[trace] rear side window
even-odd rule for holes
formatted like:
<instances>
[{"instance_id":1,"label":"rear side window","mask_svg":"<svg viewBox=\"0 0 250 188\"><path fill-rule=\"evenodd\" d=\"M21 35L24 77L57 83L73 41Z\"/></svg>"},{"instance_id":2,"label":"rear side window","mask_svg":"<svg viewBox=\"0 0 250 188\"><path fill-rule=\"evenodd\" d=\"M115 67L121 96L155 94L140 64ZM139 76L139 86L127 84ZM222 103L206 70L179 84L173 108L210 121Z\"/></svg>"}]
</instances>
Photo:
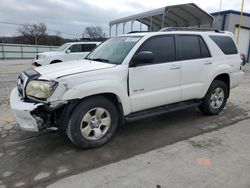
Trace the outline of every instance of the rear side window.
<instances>
[{"instance_id":1,"label":"rear side window","mask_svg":"<svg viewBox=\"0 0 250 188\"><path fill-rule=\"evenodd\" d=\"M178 60L187 60L194 59L211 57L210 53L204 41L200 36L190 35L178 35L178 40L180 52Z\"/></svg>"},{"instance_id":2,"label":"rear side window","mask_svg":"<svg viewBox=\"0 0 250 188\"><path fill-rule=\"evenodd\" d=\"M138 52L147 51L151 51L154 55L154 63L163 63L168 62L175 61L176 57L175 43L174 36L156 36L158 37L154 37L146 41L139 50Z\"/></svg>"},{"instance_id":3,"label":"rear side window","mask_svg":"<svg viewBox=\"0 0 250 188\"><path fill-rule=\"evenodd\" d=\"M225 36L210 36L210 37L217 45L222 51L224 54L228 55L233 54L237 54L238 52L235 44L231 37Z\"/></svg>"},{"instance_id":4,"label":"rear side window","mask_svg":"<svg viewBox=\"0 0 250 188\"><path fill-rule=\"evenodd\" d=\"M89 52L93 50L96 46L96 44L82 44L82 52Z\"/></svg>"},{"instance_id":5,"label":"rear side window","mask_svg":"<svg viewBox=\"0 0 250 188\"><path fill-rule=\"evenodd\" d=\"M211 57L211 55L209 51L207 46L204 41L201 37L199 37L200 45L201 52L201 56L202 58L206 58Z\"/></svg>"}]
</instances>

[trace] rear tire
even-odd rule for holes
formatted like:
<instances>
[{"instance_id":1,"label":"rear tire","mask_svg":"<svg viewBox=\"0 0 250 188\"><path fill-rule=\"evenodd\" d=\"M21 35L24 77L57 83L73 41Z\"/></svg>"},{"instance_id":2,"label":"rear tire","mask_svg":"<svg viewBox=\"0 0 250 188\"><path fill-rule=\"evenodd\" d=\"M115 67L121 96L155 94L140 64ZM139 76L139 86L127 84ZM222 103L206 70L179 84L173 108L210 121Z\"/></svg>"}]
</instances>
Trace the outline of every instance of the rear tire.
<instances>
[{"instance_id":1,"label":"rear tire","mask_svg":"<svg viewBox=\"0 0 250 188\"><path fill-rule=\"evenodd\" d=\"M202 104L199 107L200 111L207 115L215 115L221 112L225 106L228 96L229 93L227 85L223 82L219 80L214 80L211 84L205 96L202 100Z\"/></svg>"},{"instance_id":2,"label":"rear tire","mask_svg":"<svg viewBox=\"0 0 250 188\"><path fill-rule=\"evenodd\" d=\"M67 135L74 145L84 149L93 148L103 145L111 139L115 133L117 129L118 125L118 112L116 107L111 101L104 97L100 96L95 96L97 97L92 97L85 100L80 103L73 111L68 123L67 129L66 131Z\"/></svg>"}]
</instances>

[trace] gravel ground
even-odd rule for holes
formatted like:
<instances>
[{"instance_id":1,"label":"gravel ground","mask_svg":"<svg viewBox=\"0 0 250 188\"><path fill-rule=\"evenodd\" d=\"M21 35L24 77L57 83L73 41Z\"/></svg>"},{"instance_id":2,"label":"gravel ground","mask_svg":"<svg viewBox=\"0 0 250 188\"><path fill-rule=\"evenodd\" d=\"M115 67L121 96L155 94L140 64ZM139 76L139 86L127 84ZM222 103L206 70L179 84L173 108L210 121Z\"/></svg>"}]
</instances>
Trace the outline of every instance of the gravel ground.
<instances>
[{"instance_id":1,"label":"gravel ground","mask_svg":"<svg viewBox=\"0 0 250 188\"><path fill-rule=\"evenodd\" d=\"M46 131L39 133L30 133L21 131L16 125L12 117L9 106L9 94L16 84L17 78L22 70L31 67L31 60L18 60L14 61L0 61L0 161L0 188L9 187L43 187L65 177L84 172L112 163L125 159L184 140L215 130L237 123L250 117L250 65L244 66L245 75L245 79L241 85L232 91L228 104L221 114L217 116L205 116L194 108L183 110L128 124L120 128L114 138L107 144L99 148L91 150L80 150L74 147L69 141L64 139L57 131Z\"/></svg>"}]
</instances>

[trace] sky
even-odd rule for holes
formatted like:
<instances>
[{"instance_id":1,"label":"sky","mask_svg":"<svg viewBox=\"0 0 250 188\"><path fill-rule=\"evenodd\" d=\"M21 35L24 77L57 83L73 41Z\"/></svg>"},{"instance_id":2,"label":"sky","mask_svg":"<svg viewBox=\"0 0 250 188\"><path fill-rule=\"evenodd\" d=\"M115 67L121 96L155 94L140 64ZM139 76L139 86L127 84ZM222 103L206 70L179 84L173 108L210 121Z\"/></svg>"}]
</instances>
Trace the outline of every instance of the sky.
<instances>
[{"instance_id":1,"label":"sky","mask_svg":"<svg viewBox=\"0 0 250 188\"><path fill-rule=\"evenodd\" d=\"M1 22L6 22L18 24L35 23L44 22L47 26L49 34L55 34L60 30L62 37L73 38L77 38L81 37L84 30L87 26L101 26L108 35L109 21L123 17L132 15L170 5L189 3L194 3L209 13L219 11L220 5L220 0L136 0L138 1L130 0L0 0L0 36L12 36L17 35L17 25L1 24ZM222 5L221 10L226 10L231 9L239 11L241 6L241 0L222 0ZM250 12L250 0L245 0L244 8L244 12Z\"/></svg>"}]
</instances>

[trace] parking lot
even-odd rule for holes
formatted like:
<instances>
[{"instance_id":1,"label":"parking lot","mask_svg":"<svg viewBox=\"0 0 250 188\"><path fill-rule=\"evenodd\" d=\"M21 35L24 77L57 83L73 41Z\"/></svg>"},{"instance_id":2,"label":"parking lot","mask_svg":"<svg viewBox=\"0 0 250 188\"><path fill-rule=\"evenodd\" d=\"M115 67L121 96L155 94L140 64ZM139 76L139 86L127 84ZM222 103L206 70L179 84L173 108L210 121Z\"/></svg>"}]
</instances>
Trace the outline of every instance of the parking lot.
<instances>
[{"instance_id":1,"label":"parking lot","mask_svg":"<svg viewBox=\"0 0 250 188\"><path fill-rule=\"evenodd\" d=\"M0 188L9 187L43 187L55 182L60 179L72 175L84 172L112 163L138 155L168 145L192 138L192 137L229 126L250 118L250 65L244 66L245 78L240 86L231 91L231 95L226 107L220 115L214 116L206 116L200 113L196 108L192 108L159 116L128 124L120 128L114 138L107 144L97 149L85 150L81 150L75 147L60 134L54 130L50 130L39 133L32 133L22 132L15 124L11 115L9 104L9 95L11 91L15 86L18 75L23 69L29 68L31 64L30 60L17 60L13 61L0 61L0 161ZM212 140L212 144L217 144L219 140Z\"/></svg>"}]
</instances>

